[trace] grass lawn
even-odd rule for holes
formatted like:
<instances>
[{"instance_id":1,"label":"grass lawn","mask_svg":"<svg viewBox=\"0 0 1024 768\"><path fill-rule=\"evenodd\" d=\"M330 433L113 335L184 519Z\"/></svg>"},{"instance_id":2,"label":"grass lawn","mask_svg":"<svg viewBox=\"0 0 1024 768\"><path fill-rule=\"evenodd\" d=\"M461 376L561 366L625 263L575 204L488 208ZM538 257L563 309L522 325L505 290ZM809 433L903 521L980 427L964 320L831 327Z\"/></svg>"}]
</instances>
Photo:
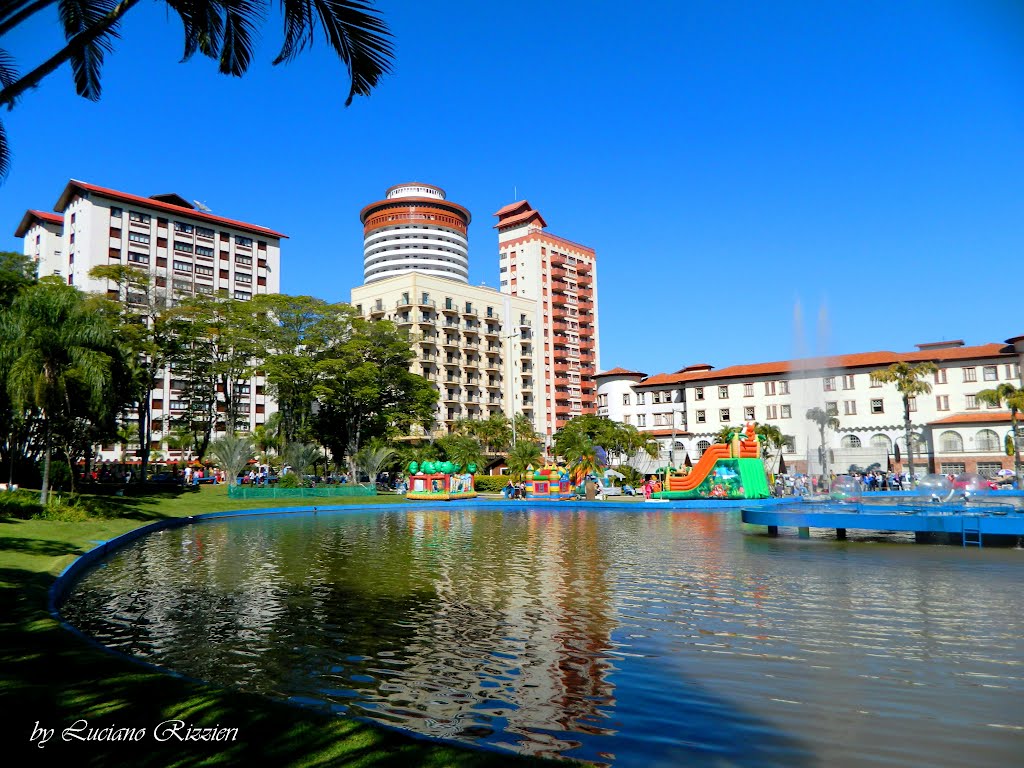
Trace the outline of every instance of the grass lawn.
<instances>
[{"instance_id":1,"label":"grass lawn","mask_svg":"<svg viewBox=\"0 0 1024 768\"><path fill-rule=\"evenodd\" d=\"M158 519L231 509L387 502L406 503L403 497L227 501L226 486L201 486L198 492L137 497L95 499L102 515L77 522L0 518L0 694L3 704L3 763L18 766L61 759L83 765L187 766L192 765L397 766L551 766L551 762L439 746L353 721L298 709L253 695L211 685L195 684L145 669L91 647L63 629L46 613L47 591L57 574L78 556L102 541ZM153 740L153 730L160 722L177 719L196 726L238 728L237 741L216 743ZM82 718L92 727L146 728L143 741L62 741L61 731ZM36 726L56 731L42 749L30 739Z\"/></svg>"}]
</instances>

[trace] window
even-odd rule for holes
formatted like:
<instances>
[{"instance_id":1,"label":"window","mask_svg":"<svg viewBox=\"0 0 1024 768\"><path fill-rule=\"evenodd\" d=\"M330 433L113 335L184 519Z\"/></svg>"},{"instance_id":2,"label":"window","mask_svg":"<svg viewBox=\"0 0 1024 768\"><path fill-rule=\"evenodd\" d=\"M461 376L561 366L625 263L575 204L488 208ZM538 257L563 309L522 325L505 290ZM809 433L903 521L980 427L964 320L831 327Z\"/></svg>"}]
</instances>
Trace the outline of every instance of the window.
<instances>
[{"instance_id":1,"label":"window","mask_svg":"<svg viewBox=\"0 0 1024 768\"><path fill-rule=\"evenodd\" d=\"M623 423L626 424L630 424L631 422L631 416L627 414L623 416Z\"/></svg>"},{"instance_id":2,"label":"window","mask_svg":"<svg viewBox=\"0 0 1024 768\"><path fill-rule=\"evenodd\" d=\"M128 261L141 264L149 264L149 254L143 254L132 252L128 252Z\"/></svg>"},{"instance_id":3,"label":"window","mask_svg":"<svg viewBox=\"0 0 1024 768\"><path fill-rule=\"evenodd\" d=\"M781 417L785 419L787 418L791 418L791 405L781 405Z\"/></svg>"},{"instance_id":4,"label":"window","mask_svg":"<svg viewBox=\"0 0 1024 768\"><path fill-rule=\"evenodd\" d=\"M214 256L214 249L208 247L196 245L194 251L196 255L211 258Z\"/></svg>"},{"instance_id":5,"label":"window","mask_svg":"<svg viewBox=\"0 0 1024 768\"><path fill-rule=\"evenodd\" d=\"M706 410L696 410L696 423L706 423Z\"/></svg>"},{"instance_id":6,"label":"window","mask_svg":"<svg viewBox=\"0 0 1024 768\"><path fill-rule=\"evenodd\" d=\"M625 407L630 405L630 394L628 393L624 393L622 397L622 403Z\"/></svg>"},{"instance_id":7,"label":"window","mask_svg":"<svg viewBox=\"0 0 1024 768\"><path fill-rule=\"evenodd\" d=\"M190 292L193 290L193 284L191 281L179 279L175 279L173 282L173 286L174 290Z\"/></svg>"},{"instance_id":8,"label":"window","mask_svg":"<svg viewBox=\"0 0 1024 768\"><path fill-rule=\"evenodd\" d=\"M869 442L871 448L877 451L885 451L888 455L892 450L892 442L890 438L883 434L877 434L872 436Z\"/></svg>"},{"instance_id":9,"label":"window","mask_svg":"<svg viewBox=\"0 0 1024 768\"><path fill-rule=\"evenodd\" d=\"M188 272L192 272L193 265L189 263L175 260L173 263L173 268L175 271Z\"/></svg>"},{"instance_id":10,"label":"window","mask_svg":"<svg viewBox=\"0 0 1024 768\"><path fill-rule=\"evenodd\" d=\"M838 401L829 401L825 403L825 410L826 414L833 416L838 415L839 412L838 407Z\"/></svg>"},{"instance_id":11,"label":"window","mask_svg":"<svg viewBox=\"0 0 1024 768\"><path fill-rule=\"evenodd\" d=\"M871 414L880 414L884 413L884 404L882 399L871 399Z\"/></svg>"},{"instance_id":12,"label":"window","mask_svg":"<svg viewBox=\"0 0 1024 768\"><path fill-rule=\"evenodd\" d=\"M948 395L937 395L936 398L936 406L937 410L942 411L949 411L949 400Z\"/></svg>"},{"instance_id":13,"label":"window","mask_svg":"<svg viewBox=\"0 0 1024 768\"><path fill-rule=\"evenodd\" d=\"M122 209L119 207L110 207L110 216L113 218L121 218L122 214Z\"/></svg>"},{"instance_id":14,"label":"window","mask_svg":"<svg viewBox=\"0 0 1024 768\"><path fill-rule=\"evenodd\" d=\"M976 367L965 367L962 369L963 375L963 382L972 382L977 381L976 374Z\"/></svg>"},{"instance_id":15,"label":"window","mask_svg":"<svg viewBox=\"0 0 1024 768\"><path fill-rule=\"evenodd\" d=\"M784 438L783 445L783 449L785 453L789 453L791 454L796 452L795 442L795 438L788 436Z\"/></svg>"},{"instance_id":16,"label":"window","mask_svg":"<svg viewBox=\"0 0 1024 768\"><path fill-rule=\"evenodd\" d=\"M640 413L637 417L637 427L646 427L646 415Z\"/></svg>"},{"instance_id":17,"label":"window","mask_svg":"<svg viewBox=\"0 0 1024 768\"><path fill-rule=\"evenodd\" d=\"M755 420L755 406L748 406L744 408L744 420L750 421Z\"/></svg>"},{"instance_id":18,"label":"window","mask_svg":"<svg viewBox=\"0 0 1024 768\"><path fill-rule=\"evenodd\" d=\"M846 435L841 440L841 447L845 449L858 449L862 447L861 441L857 435Z\"/></svg>"},{"instance_id":19,"label":"window","mask_svg":"<svg viewBox=\"0 0 1024 768\"><path fill-rule=\"evenodd\" d=\"M934 384L947 384L947 370L943 368L939 368L934 374Z\"/></svg>"},{"instance_id":20,"label":"window","mask_svg":"<svg viewBox=\"0 0 1024 768\"><path fill-rule=\"evenodd\" d=\"M667 413L654 414L654 426L668 427L672 426L672 414Z\"/></svg>"},{"instance_id":21,"label":"window","mask_svg":"<svg viewBox=\"0 0 1024 768\"><path fill-rule=\"evenodd\" d=\"M236 245L247 247L251 247L253 242L251 238L240 236L235 236L235 241Z\"/></svg>"},{"instance_id":22,"label":"window","mask_svg":"<svg viewBox=\"0 0 1024 768\"><path fill-rule=\"evenodd\" d=\"M645 393L641 392L636 394L636 405L645 405Z\"/></svg>"},{"instance_id":23,"label":"window","mask_svg":"<svg viewBox=\"0 0 1024 768\"><path fill-rule=\"evenodd\" d=\"M206 266L200 265L196 265L194 270L197 275L202 275L213 276L215 271L213 267Z\"/></svg>"},{"instance_id":24,"label":"window","mask_svg":"<svg viewBox=\"0 0 1024 768\"><path fill-rule=\"evenodd\" d=\"M696 387L694 391L694 396L695 400L704 400L704 387Z\"/></svg>"},{"instance_id":25,"label":"window","mask_svg":"<svg viewBox=\"0 0 1024 768\"><path fill-rule=\"evenodd\" d=\"M150 237L149 235L133 232L128 232L128 240L134 242L146 244L150 243Z\"/></svg>"},{"instance_id":26,"label":"window","mask_svg":"<svg viewBox=\"0 0 1024 768\"><path fill-rule=\"evenodd\" d=\"M940 471L944 474L953 474L955 475L962 474L966 471L966 467L965 463L959 462L944 462L940 464Z\"/></svg>"},{"instance_id":27,"label":"window","mask_svg":"<svg viewBox=\"0 0 1024 768\"><path fill-rule=\"evenodd\" d=\"M177 400L169 400L169 410L174 411L182 411L187 410L187 403L183 401Z\"/></svg>"},{"instance_id":28,"label":"window","mask_svg":"<svg viewBox=\"0 0 1024 768\"><path fill-rule=\"evenodd\" d=\"M994 478L1002 467L1000 462L979 462L977 464L977 472L984 477L989 478Z\"/></svg>"},{"instance_id":29,"label":"window","mask_svg":"<svg viewBox=\"0 0 1024 768\"><path fill-rule=\"evenodd\" d=\"M206 238L213 238L216 232L212 229L196 226L195 231L196 235Z\"/></svg>"},{"instance_id":30,"label":"window","mask_svg":"<svg viewBox=\"0 0 1024 768\"><path fill-rule=\"evenodd\" d=\"M822 381L823 381L823 387L824 391L835 391L836 387L836 380L834 376L832 377L824 377Z\"/></svg>"},{"instance_id":31,"label":"window","mask_svg":"<svg viewBox=\"0 0 1024 768\"><path fill-rule=\"evenodd\" d=\"M854 375L843 375L843 389L848 390L854 389Z\"/></svg>"},{"instance_id":32,"label":"window","mask_svg":"<svg viewBox=\"0 0 1024 768\"><path fill-rule=\"evenodd\" d=\"M988 429L982 429L977 434L975 438L975 443L976 449L980 452L989 452L993 453L1000 452L1001 446L999 436L995 431Z\"/></svg>"},{"instance_id":33,"label":"window","mask_svg":"<svg viewBox=\"0 0 1024 768\"><path fill-rule=\"evenodd\" d=\"M251 299L251 293L247 292L248 291L234 290L234 298L238 300L247 300Z\"/></svg>"},{"instance_id":34,"label":"window","mask_svg":"<svg viewBox=\"0 0 1024 768\"><path fill-rule=\"evenodd\" d=\"M766 408L766 420L773 420L777 418L777 412L778 406L774 405L767 405Z\"/></svg>"},{"instance_id":35,"label":"window","mask_svg":"<svg viewBox=\"0 0 1024 768\"><path fill-rule=\"evenodd\" d=\"M236 283L245 283L252 284L252 275L244 273L236 273L235 278Z\"/></svg>"},{"instance_id":36,"label":"window","mask_svg":"<svg viewBox=\"0 0 1024 768\"><path fill-rule=\"evenodd\" d=\"M776 382L772 381L764 381L765 395L772 395L776 394Z\"/></svg>"},{"instance_id":37,"label":"window","mask_svg":"<svg viewBox=\"0 0 1024 768\"><path fill-rule=\"evenodd\" d=\"M996 409L1000 407L1000 401L996 401L994 402L990 402L986 403L986 408L989 409Z\"/></svg>"},{"instance_id":38,"label":"window","mask_svg":"<svg viewBox=\"0 0 1024 768\"><path fill-rule=\"evenodd\" d=\"M192 225L190 224L179 222L174 222L174 231L183 233L187 234L191 234L194 230Z\"/></svg>"},{"instance_id":39,"label":"window","mask_svg":"<svg viewBox=\"0 0 1024 768\"><path fill-rule=\"evenodd\" d=\"M726 408L722 408L724 409L720 409L720 422L726 422L730 421L730 409Z\"/></svg>"},{"instance_id":40,"label":"window","mask_svg":"<svg viewBox=\"0 0 1024 768\"><path fill-rule=\"evenodd\" d=\"M983 366L983 381L998 381L998 367L995 365Z\"/></svg>"},{"instance_id":41,"label":"window","mask_svg":"<svg viewBox=\"0 0 1024 768\"><path fill-rule=\"evenodd\" d=\"M174 249L181 252L192 253L194 250L194 246L191 244L178 241L174 241L173 245Z\"/></svg>"},{"instance_id":42,"label":"window","mask_svg":"<svg viewBox=\"0 0 1024 768\"><path fill-rule=\"evenodd\" d=\"M979 409L979 404L976 395L972 394L968 394L965 396L966 402L966 410L974 410Z\"/></svg>"},{"instance_id":43,"label":"window","mask_svg":"<svg viewBox=\"0 0 1024 768\"><path fill-rule=\"evenodd\" d=\"M945 453L963 452L963 441L961 435L955 431L949 430L940 434L939 438L940 450Z\"/></svg>"},{"instance_id":44,"label":"window","mask_svg":"<svg viewBox=\"0 0 1024 768\"><path fill-rule=\"evenodd\" d=\"M908 410L913 413L917 411L917 404L916 397L908 397Z\"/></svg>"},{"instance_id":45,"label":"window","mask_svg":"<svg viewBox=\"0 0 1024 768\"><path fill-rule=\"evenodd\" d=\"M844 415L856 415L856 401L850 400L845 400L844 403Z\"/></svg>"},{"instance_id":46,"label":"window","mask_svg":"<svg viewBox=\"0 0 1024 768\"><path fill-rule=\"evenodd\" d=\"M779 381L779 394L786 395L790 394L789 382L785 380Z\"/></svg>"},{"instance_id":47,"label":"window","mask_svg":"<svg viewBox=\"0 0 1024 768\"><path fill-rule=\"evenodd\" d=\"M252 262L252 257L240 255L235 255L235 263L237 264L251 266Z\"/></svg>"},{"instance_id":48,"label":"window","mask_svg":"<svg viewBox=\"0 0 1024 768\"><path fill-rule=\"evenodd\" d=\"M697 444L697 453L698 459L706 451L710 448L710 442L706 440L700 440Z\"/></svg>"},{"instance_id":49,"label":"window","mask_svg":"<svg viewBox=\"0 0 1024 768\"><path fill-rule=\"evenodd\" d=\"M136 212L133 211L129 213L130 221L135 222L147 224L150 223L151 219L150 215Z\"/></svg>"},{"instance_id":50,"label":"window","mask_svg":"<svg viewBox=\"0 0 1024 768\"><path fill-rule=\"evenodd\" d=\"M753 383L745 383L743 386L743 393L744 397L753 397Z\"/></svg>"},{"instance_id":51,"label":"window","mask_svg":"<svg viewBox=\"0 0 1024 768\"><path fill-rule=\"evenodd\" d=\"M719 399L727 399L729 396L729 392L728 385L723 385L718 387L718 395Z\"/></svg>"}]
</instances>

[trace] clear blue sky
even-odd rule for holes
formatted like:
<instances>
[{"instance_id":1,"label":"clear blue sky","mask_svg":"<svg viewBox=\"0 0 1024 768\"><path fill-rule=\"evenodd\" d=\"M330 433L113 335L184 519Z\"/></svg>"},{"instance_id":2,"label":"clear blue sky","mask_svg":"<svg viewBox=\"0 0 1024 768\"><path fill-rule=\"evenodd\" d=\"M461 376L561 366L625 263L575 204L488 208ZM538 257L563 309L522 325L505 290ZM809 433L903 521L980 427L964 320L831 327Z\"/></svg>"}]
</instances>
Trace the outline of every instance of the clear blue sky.
<instances>
[{"instance_id":1,"label":"clear blue sky","mask_svg":"<svg viewBox=\"0 0 1024 768\"><path fill-rule=\"evenodd\" d=\"M344 74L322 44L289 66L269 66L281 38L277 23L267 27L251 73L241 81L217 75L208 59L179 64L182 32L160 2L134 9L105 68L103 99L96 105L73 96L70 70L59 71L3 118L13 147L14 169L0 192L0 213L6 226L0 248L21 249L12 232L26 207L51 208L68 177L144 195L173 191L203 201L217 213L286 231L282 268L283 290L343 301L362 279L360 209L394 183L416 180L436 184L471 211L471 280L497 285L497 252L492 213L517 193L543 212L551 232L595 247L598 253L602 367L628 366L654 373L701 361L722 365L786 358L799 351L846 353L957 337L976 344L1024 333L1020 285L1024 260L1024 14L1010 0L932 0L924 2L676 2L632 3L522 0L513 4L466 0L441 4L384 0L379 5L396 35L396 70L371 97L343 110ZM4 42L25 70L58 41L52 13ZM797 301L807 327L793 330Z\"/></svg>"}]
</instances>

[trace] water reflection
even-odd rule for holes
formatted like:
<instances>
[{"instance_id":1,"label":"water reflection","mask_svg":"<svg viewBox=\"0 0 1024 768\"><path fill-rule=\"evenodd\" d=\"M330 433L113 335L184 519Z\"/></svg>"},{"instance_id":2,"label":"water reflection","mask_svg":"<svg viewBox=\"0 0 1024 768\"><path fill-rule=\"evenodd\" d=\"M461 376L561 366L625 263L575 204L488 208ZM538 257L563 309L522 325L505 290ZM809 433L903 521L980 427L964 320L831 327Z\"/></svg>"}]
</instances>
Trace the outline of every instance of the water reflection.
<instances>
[{"instance_id":1,"label":"water reflection","mask_svg":"<svg viewBox=\"0 0 1024 768\"><path fill-rule=\"evenodd\" d=\"M70 620L115 648L187 674L324 708L370 716L430 734L541 755L574 757L606 765L859 765L869 759L882 763L956 764L951 749L970 745L973 764L1005 762L1023 726L1020 553L931 547L895 547L743 537L736 515L674 512L595 514L551 507L509 512L435 509L370 515L350 514L244 519L161 532L125 550L84 580L63 610Z\"/></svg>"}]
</instances>

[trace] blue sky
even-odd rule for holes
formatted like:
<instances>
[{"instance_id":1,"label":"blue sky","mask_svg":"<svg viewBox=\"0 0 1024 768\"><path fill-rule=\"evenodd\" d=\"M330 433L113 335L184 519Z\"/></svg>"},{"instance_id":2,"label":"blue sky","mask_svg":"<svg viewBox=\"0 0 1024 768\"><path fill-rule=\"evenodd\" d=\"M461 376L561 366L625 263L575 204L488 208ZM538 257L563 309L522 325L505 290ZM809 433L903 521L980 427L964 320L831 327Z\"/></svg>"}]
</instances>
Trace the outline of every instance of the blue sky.
<instances>
[{"instance_id":1,"label":"blue sky","mask_svg":"<svg viewBox=\"0 0 1024 768\"><path fill-rule=\"evenodd\" d=\"M497 250L492 213L519 193L543 213L552 232L597 249L602 367L626 366L654 373L701 361L719 365L786 358L802 352L846 353L954 338L982 344L1022 333L1020 285L1024 252L1024 15L1010 0L932 0L928 2L657 2L635 5L594 0L421 3L385 0L379 4L395 34L396 68L375 93L344 110L345 74L321 44L289 66L270 67L281 38L276 20L267 26L250 74L241 80L220 76L205 58L180 65L181 31L160 2L134 8L104 69L102 101L94 104L75 97L69 69L55 74L3 119L14 149L13 171L0 191L1 248L21 249L12 234L25 208L51 208L68 177L144 195L173 191L204 202L216 212L289 233L283 251L282 290L344 301L362 277L360 209L395 183L416 180L436 184L471 211L471 280L497 285ZM4 42L26 71L58 43L54 16L44 16Z\"/></svg>"}]
</instances>

